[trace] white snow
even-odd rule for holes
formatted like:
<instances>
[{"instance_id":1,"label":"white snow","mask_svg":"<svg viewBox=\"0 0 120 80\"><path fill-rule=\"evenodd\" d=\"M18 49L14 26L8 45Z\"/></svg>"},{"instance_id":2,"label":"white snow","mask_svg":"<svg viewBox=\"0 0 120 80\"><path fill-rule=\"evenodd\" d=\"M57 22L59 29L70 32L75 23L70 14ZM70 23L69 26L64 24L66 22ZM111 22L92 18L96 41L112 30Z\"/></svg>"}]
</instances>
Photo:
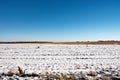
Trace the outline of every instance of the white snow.
<instances>
[{"instance_id":1,"label":"white snow","mask_svg":"<svg viewBox=\"0 0 120 80\"><path fill-rule=\"evenodd\" d=\"M11 69L13 70L17 70L18 65L19 66L27 73L33 73L31 72L39 73L52 72L77 72L81 71L85 72L90 71L98 71L102 69L103 68L107 68L111 67L114 69L118 68L119 70L120 68L120 45L87 45L89 46L83 45L70 45L46 44L0 44L0 72L4 72L7 73L7 71ZM38 47L39 45L39 49ZM87 67L89 68L86 68Z\"/></svg>"}]
</instances>

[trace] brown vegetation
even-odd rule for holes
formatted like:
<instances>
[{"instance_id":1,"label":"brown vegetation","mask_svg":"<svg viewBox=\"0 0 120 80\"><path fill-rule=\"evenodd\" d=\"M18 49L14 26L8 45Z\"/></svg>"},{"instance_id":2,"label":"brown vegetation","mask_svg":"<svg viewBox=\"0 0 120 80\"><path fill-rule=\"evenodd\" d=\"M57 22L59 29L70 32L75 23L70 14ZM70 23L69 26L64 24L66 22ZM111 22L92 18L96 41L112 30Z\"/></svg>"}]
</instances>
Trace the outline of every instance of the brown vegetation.
<instances>
[{"instance_id":1,"label":"brown vegetation","mask_svg":"<svg viewBox=\"0 0 120 80\"><path fill-rule=\"evenodd\" d=\"M9 70L7 74L9 76L13 76L15 73L11 70Z\"/></svg>"},{"instance_id":2,"label":"brown vegetation","mask_svg":"<svg viewBox=\"0 0 120 80\"><path fill-rule=\"evenodd\" d=\"M101 75L101 79L104 80L112 80L110 77L102 76Z\"/></svg>"},{"instance_id":3,"label":"brown vegetation","mask_svg":"<svg viewBox=\"0 0 120 80\"><path fill-rule=\"evenodd\" d=\"M80 41L72 42L54 42L40 41L26 41L12 42L0 42L0 44L116 44L120 45L120 41L116 41L112 40L113 41L82 41L78 42Z\"/></svg>"},{"instance_id":4,"label":"brown vegetation","mask_svg":"<svg viewBox=\"0 0 120 80\"><path fill-rule=\"evenodd\" d=\"M90 71L88 75L91 76L97 76L97 73L92 71Z\"/></svg>"},{"instance_id":5,"label":"brown vegetation","mask_svg":"<svg viewBox=\"0 0 120 80\"><path fill-rule=\"evenodd\" d=\"M14 72L13 70L9 70L7 74L5 75L10 76L16 75L22 77L26 76L27 77L35 77L48 78L52 78L58 80L75 80L75 74L72 74L60 73L60 75L57 75L53 73L37 74L38 73L27 73L27 74L24 72L23 71L18 65L18 73ZM85 80L89 80L89 77L87 76L90 76L96 79L98 78L102 80L119 80L119 78L114 78L102 75L100 77L96 77L97 75L97 73L92 71L91 71L87 74L81 74L81 79Z\"/></svg>"},{"instance_id":6,"label":"brown vegetation","mask_svg":"<svg viewBox=\"0 0 120 80\"><path fill-rule=\"evenodd\" d=\"M18 67L19 74L25 74L19 66Z\"/></svg>"}]
</instances>

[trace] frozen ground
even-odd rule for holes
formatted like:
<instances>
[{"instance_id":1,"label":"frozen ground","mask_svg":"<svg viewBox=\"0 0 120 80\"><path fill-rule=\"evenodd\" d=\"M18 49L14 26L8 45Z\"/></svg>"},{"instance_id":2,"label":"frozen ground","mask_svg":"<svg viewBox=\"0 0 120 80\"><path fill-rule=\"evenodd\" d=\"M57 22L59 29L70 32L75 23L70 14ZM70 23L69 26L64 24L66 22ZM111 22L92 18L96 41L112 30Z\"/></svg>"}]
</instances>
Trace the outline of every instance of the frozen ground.
<instances>
[{"instance_id":1,"label":"frozen ground","mask_svg":"<svg viewBox=\"0 0 120 80\"><path fill-rule=\"evenodd\" d=\"M98 72L103 70L106 69L111 69L111 71L116 71L118 74L120 70L120 45L71 45L45 44L0 44L0 73L6 73L10 70L17 71L18 66L20 66L25 72L26 73L33 73L31 72L38 73L44 73L48 72L51 73L55 72L66 73L74 73L79 72L86 73L90 71ZM112 72L107 72L110 73ZM105 73L107 73L106 71Z\"/></svg>"}]
</instances>

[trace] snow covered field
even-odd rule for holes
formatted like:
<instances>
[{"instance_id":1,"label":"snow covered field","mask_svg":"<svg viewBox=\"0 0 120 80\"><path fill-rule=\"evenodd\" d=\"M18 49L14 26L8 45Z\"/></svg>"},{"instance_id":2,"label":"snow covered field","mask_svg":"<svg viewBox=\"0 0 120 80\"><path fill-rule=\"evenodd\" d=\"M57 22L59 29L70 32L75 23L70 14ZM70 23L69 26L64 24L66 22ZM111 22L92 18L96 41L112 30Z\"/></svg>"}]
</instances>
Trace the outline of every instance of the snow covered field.
<instances>
[{"instance_id":1,"label":"snow covered field","mask_svg":"<svg viewBox=\"0 0 120 80\"><path fill-rule=\"evenodd\" d=\"M98 72L104 69L111 69L118 72L120 71L120 45L71 45L53 44L0 44L0 73L6 73L10 70L17 71L18 66L20 66L23 71L25 71L25 73L33 73L31 72L38 73L43 73L47 72L51 73L56 72L64 73L68 73L73 72L71 73L79 72L86 73L90 71L93 71Z\"/></svg>"}]
</instances>

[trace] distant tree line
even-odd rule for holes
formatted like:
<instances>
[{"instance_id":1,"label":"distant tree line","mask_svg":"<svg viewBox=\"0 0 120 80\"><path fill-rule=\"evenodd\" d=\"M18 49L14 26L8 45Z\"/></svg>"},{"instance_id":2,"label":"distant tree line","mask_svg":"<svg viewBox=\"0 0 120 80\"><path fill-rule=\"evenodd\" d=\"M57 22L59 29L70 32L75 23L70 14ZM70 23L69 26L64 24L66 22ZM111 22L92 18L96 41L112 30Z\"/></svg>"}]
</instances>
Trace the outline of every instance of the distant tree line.
<instances>
[{"instance_id":1,"label":"distant tree line","mask_svg":"<svg viewBox=\"0 0 120 80\"><path fill-rule=\"evenodd\" d=\"M69 42L59 42L45 41L20 41L6 42L0 42L0 44L20 44L18 43L22 44L26 44L24 43L28 44L27 43L35 44L33 43L38 44L120 44L120 41L112 40L102 41L104 40L101 40L97 41L83 41Z\"/></svg>"}]
</instances>

